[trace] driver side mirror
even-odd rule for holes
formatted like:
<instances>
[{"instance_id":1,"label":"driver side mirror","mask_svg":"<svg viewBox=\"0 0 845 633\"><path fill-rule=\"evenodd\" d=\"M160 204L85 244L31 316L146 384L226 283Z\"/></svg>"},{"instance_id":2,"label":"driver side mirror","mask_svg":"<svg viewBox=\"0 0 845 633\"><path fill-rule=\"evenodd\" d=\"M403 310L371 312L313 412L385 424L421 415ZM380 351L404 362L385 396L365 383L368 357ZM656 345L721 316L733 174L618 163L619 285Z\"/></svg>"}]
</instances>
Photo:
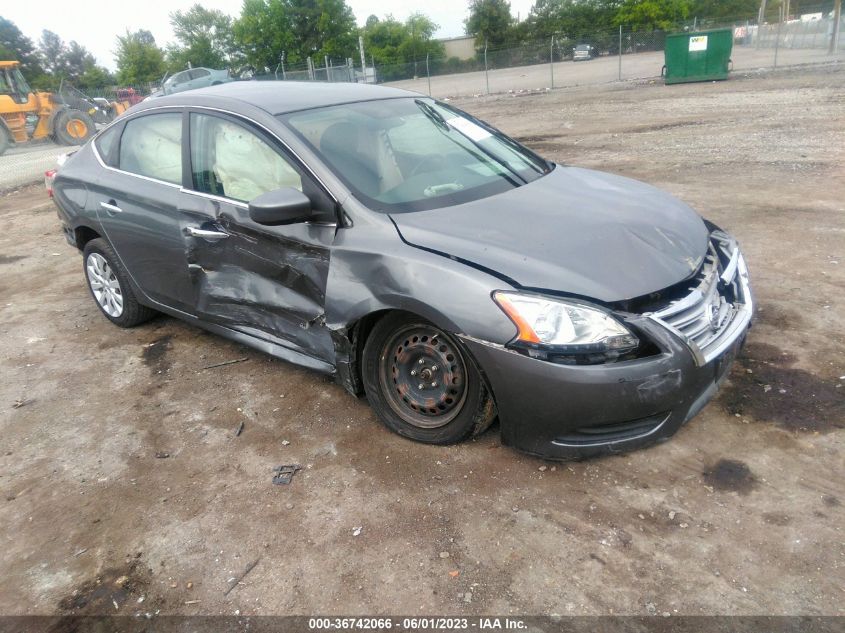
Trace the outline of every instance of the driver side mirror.
<instances>
[{"instance_id":1,"label":"driver side mirror","mask_svg":"<svg viewBox=\"0 0 845 633\"><path fill-rule=\"evenodd\" d=\"M251 219L259 224L273 226L303 222L309 220L313 213L312 202L308 197L298 190L291 187L284 188L264 193L249 202L249 214Z\"/></svg>"}]
</instances>

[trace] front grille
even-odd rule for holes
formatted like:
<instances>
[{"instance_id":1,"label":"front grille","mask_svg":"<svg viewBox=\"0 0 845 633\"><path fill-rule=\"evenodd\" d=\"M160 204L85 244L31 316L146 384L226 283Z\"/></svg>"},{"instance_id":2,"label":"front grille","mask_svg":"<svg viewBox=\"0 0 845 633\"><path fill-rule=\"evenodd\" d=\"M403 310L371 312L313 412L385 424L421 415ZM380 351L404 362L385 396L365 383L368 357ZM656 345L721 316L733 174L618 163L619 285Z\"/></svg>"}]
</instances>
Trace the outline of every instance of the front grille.
<instances>
[{"instance_id":1,"label":"front grille","mask_svg":"<svg viewBox=\"0 0 845 633\"><path fill-rule=\"evenodd\" d=\"M738 246L733 238L721 231L714 231L710 237L708 251L696 276L691 280L689 293L664 307L646 315L666 327L684 341L692 351L699 365L705 364L718 356L742 334L750 321L753 307L746 265Z\"/></svg>"}]
</instances>

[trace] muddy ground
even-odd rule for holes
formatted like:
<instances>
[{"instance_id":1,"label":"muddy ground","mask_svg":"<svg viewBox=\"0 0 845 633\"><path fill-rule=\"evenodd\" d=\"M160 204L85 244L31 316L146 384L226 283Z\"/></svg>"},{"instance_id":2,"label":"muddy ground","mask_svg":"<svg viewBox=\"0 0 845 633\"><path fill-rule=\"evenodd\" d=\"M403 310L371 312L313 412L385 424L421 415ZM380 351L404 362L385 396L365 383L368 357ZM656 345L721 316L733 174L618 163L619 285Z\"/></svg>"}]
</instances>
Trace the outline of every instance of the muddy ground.
<instances>
[{"instance_id":1,"label":"muddy ground","mask_svg":"<svg viewBox=\"0 0 845 633\"><path fill-rule=\"evenodd\" d=\"M380 426L367 405L324 378L163 317L131 331L114 328L99 314L83 284L80 257L64 243L52 205L38 186L0 197L0 492L0 614L110 613L251 614L499 613L564 614L845 614L845 176L845 71L840 65L811 71L761 74L715 84L680 85L632 84L470 100L459 103L555 160L624 174L666 188L739 237L748 259L760 309L745 352L733 370L729 387L671 441L648 450L583 463L549 464L502 447L495 426L478 440L454 447L427 447L396 437ZM288 487L271 485L272 467L290 462L304 465ZM243 362L204 370L207 365L243 358ZM235 579L258 560L239 585Z\"/></svg>"}]
</instances>

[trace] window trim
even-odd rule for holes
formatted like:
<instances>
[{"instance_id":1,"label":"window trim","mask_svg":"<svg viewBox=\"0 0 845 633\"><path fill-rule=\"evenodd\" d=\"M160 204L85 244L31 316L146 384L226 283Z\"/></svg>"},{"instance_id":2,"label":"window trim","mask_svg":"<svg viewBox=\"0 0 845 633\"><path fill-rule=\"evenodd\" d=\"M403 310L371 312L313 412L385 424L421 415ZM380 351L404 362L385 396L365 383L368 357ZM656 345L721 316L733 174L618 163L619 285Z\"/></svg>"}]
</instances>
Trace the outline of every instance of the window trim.
<instances>
[{"instance_id":1,"label":"window trim","mask_svg":"<svg viewBox=\"0 0 845 633\"><path fill-rule=\"evenodd\" d=\"M180 150L181 171L180 175L181 183L175 183L118 168L109 168L122 173L132 175L150 181L168 185L174 187L182 187L184 183L184 143L185 139L184 128L184 108L168 108L169 111L161 112L157 112L152 115L157 114L179 114L181 119L180 122L181 127ZM136 116L122 121L122 127L116 148L118 165L120 163L121 149L127 126L134 120L141 118L140 116ZM93 141L103 132L112 127L110 126L105 129L92 140L92 144L96 150L98 149ZM97 150L97 157L103 165L105 163Z\"/></svg>"},{"instance_id":2,"label":"window trim","mask_svg":"<svg viewBox=\"0 0 845 633\"><path fill-rule=\"evenodd\" d=\"M183 175L183 181L190 184L188 191L197 193L212 199L217 199L233 203L239 203L248 209L249 203L225 196L216 195L194 189L193 168L193 154L191 146L191 114L216 118L244 128L263 142L273 151L277 153L298 175L302 186L302 180L309 177L309 173L295 156L284 149L281 152L274 142L275 138L259 129L254 129L236 116L209 114L205 112L193 112L193 106L188 106L186 110L186 114L183 124L183 131L187 131L187 137L184 142L183 148L187 148L187 152L183 151L183 165L185 165L184 154L187 153L187 170Z\"/></svg>"},{"instance_id":3,"label":"window trim","mask_svg":"<svg viewBox=\"0 0 845 633\"><path fill-rule=\"evenodd\" d=\"M181 114L185 108L178 106L162 106L140 112L133 116L128 118L120 118L99 132L91 141L91 147L94 154L101 167L114 172L142 179L148 181L176 188L181 188L183 184L177 184L110 166L105 163L100 153L95 141L102 134L118 125L123 125L118 141L117 150L119 152L125 130L125 126L129 121L134 120L152 111L160 112L158 111L172 112ZM184 180L184 168L183 170L183 182Z\"/></svg>"},{"instance_id":4,"label":"window trim","mask_svg":"<svg viewBox=\"0 0 845 633\"><path fill-rule=\"evenodd\" d=\"M177 105L167 105L147 108L127 116L119 118L98 132L94 139L114 126L124 124L131 120L157 111L174 111L183 113L183 137L185 132L184 116L193 110L218 112L226 114L255 126L263 131L282 146L323 190L336 206L339 226L344 225L342 218L341 206L337 197L325 183L303 159L275 132L264 125L242 114L223 109L210 106L194 105L189 106ZM128 175L173 187L178 187L185 192L204 196L208 195L213 199L234 203L231 199L201 193L185 187L185 163L183 159L183 183L179 185L126 171L106 165L99 153L96 146L92 139L91 145L94 155L101 166L108 170ZM187 147L183 139L183 157ZM190 153L189 143L186 150ZM121 130L120 141L123 135Z\"/></svg>"}]
</instances>

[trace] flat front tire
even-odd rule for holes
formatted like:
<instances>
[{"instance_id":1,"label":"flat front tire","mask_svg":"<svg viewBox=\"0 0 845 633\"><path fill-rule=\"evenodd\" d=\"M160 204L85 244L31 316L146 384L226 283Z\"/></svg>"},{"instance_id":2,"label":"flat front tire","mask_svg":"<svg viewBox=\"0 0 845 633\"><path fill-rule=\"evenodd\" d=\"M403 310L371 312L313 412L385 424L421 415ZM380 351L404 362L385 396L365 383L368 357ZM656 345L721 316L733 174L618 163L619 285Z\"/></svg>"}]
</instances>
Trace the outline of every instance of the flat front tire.
<instances>
[{"instance_id":1,"label":"flat front tire","mask_svg":"<svg viewBox=\"0 0 845 633\"><path fill-rule=\"evenodd\" d=\"M108 242L100 237L87 242L83 251L83 270L90 293L102 314L114 324L126 328L133 327L150 319L155 315L155 311L139 303L130 285L128 275Z\"/></svg>"},{"instance_id":2,"label":"flat front tire","mask_svg":"<svg viewBox=\"0 0 845 633\"><path fill-rule=\"evenodd\" d=\"M452 444L481 433L489 427L496 415L493 399L472 359L454 338L429 322L409 313L390 313L377 323L368 337L363 352L362 364L364 385L368 400L379 418L388 428L401 435L417 441L433 444Z\"/></svg>"}]
</instances>

